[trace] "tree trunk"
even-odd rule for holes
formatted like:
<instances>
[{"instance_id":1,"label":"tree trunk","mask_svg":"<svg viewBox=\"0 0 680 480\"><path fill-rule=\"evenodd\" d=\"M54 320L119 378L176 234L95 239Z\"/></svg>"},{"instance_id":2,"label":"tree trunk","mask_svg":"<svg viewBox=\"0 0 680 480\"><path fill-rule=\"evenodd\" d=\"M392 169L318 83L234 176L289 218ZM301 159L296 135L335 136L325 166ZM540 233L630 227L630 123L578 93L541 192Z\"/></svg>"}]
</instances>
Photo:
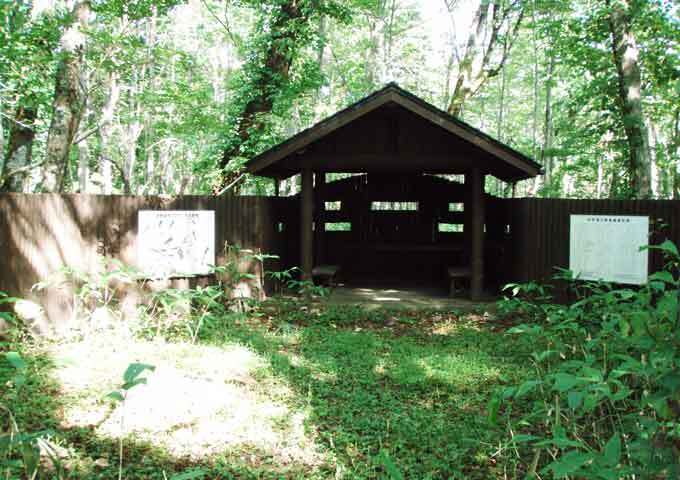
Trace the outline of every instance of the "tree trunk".
<instances>
[{"instance_id":1,"label":"tree trunk","mask_svg":"<svg viewBox=\"0 0 680 480\"><path fill-rule=\"evenodd\" d=\"M166 142L158 146L158 165L156 169L156 177L157 191L159 194L166 193L166 183L164 180L169 178L171 175L171 171L169 147Z\"/></svg>"},{"instance_id":2,"label":"tree trunk","mask_svg":"<svg viewBox=\"0 0 680 480\"><path fill-rule=\"evenodd\" d=\"M596 198L601 199L603 195L604 170L604 160L602 155L598 155L597 179L596 188Z\"/></svg>"},{"instance_id":3,"label":"tree trunk","mask_svg":"<svg viewBox=\"0 0 680 480\"><path fill-rule=\"evenodd\" d=\"M496 137L499 141L503 142L503 134L504 112L505 100L506 82L507 78L505 65L502 68L500 88L499 101L497 118L496 133Z\"/></svg>"},{"instance_id":4,"label":"tree trunk","mask_svg":"<svg viewBox=\"0 0 680 480\"><path fill-rule=\"evenodd\" d=\"M657 129L651 119L647 127L649 133L650 153L650 162L651 184L652 198L658 198L662 195L663 189L663 174L659 168L657 150L658 142Z\"/></svg>"},{"instance_id":5,"label":"tree trunk","mask_svg":"<svg viewBox=\"0 0 680 480\"><path fill-rule=\"evenodd\" d=\"M676 111L674 117L673 128L668 148L668 156L673 159L672 164L674 166L672 184L672 196L675 200L680 198L680 106Z\"/></svg>"},{"instance_id":6,"label":"tree trunk","mask_svg":"<svg viewBox=\"0 0 680 480\"><path fill-rule=\"evenodd\" d=\"M79 193L88 193L89 187L89 147L87 139L84 139L78 143L79 166L78 170L79 188Z\"/></svg>"},{"instance_id":7,"label":"tree trunk","mask_svg":"<svg viewBox=\"0 0 680 480\"><path fill-rule=\"evenodd\" d=\"M143 124L139 122L131 122L125 130L124 139L126 150L126 155L123 167L123 181L125 188L125 193L130 194L134 192L134 172L137 160L137 147L139 139L143 129Z\"/></svg>"},{"instance_id":8,"label":"tree trunk","mask_svg":"<svg viewBox=\"0 0 680 480\"><path fill-rule=\"evenodd\" d=\"M15 118L11 125L8 142L8 146L4 164L4 170L2 173L3 183L1 190L11 192L27 192L28 187L26 181L29 175L31 166L33 141L35 136L34 125L37 115L37 110L33 107L18 107Z\"/></svg>"},{"instance_id":9,"label":"tree trunk","mask_svg":"<svg viewBox=\"0 0 680 480\"><path fill-rule=\"evenodd\" d=\"M475 12L463 56L460 63L454 89L447 110L451 115L460 116L467 100L476 94L489 78L496 76L501 70L514 43L520 25L524 15L524 2L511 2L502 6L500 0L481 0ZM490 64L500 46L502 50L500 57L495 66Z\"/></svg>"},{"instance_id":10,"label":"tree trunk","mask_svg":"<svg viewBox=\"0 0 680 480\"><path fill-rule=\"evenodd\" d=\"M648 132L644 120L642 105L642 92L639 59L639 51L634 34L631 27L631 10L628 0L606 0L609 10L609 24L611 33L613 58L617 72L620 104L622 113L622 119L629 147L629 165L632 194L638 198L647 198L651 196L651 167Z\"/></svg>"},{"instance_id":11,"label":"tree trunk","mask_svg":"<svg viewBox=\"0 0 680 480\"><path fill-rule=\"evenodd\" d=\"M90 0L77 0L73 8L73 22L65 31L61 39L61 51L62 57L57 68L53 101L53 112L48 134L46 149L46 159L43 171L42 188L47 191L63 191L70 151L75 135L78 130L84 104L84 89L82 72L84 64L84 50L86 38L84 31L87 25L90 14Z\"/></svg>"},{"instance_id":12,"label":"tree trunk","mask_svg":"<svg viewBox=\"0 0 680 480\"><path fill-rule=\"evenodd\" d=\"M392 0L390 8L389 17L384 29L384 36L383 40L384 46L384 65L385 71L383 79L385 81L395 81L394 77L392 56L394 37L394 29L395 17L397 9L397 0Z\"/></svg>"},{"instance_id":13,"label":"tree trunk","mask_svg":"<svg viewBox=\"0 0 680 480\"><path fill-rule=\"evenodd\" d=\"M236 134L224 152L221 164L224 171L232 158L242 155L242 146L251 139L251 131L263 128L265 123L262 115L270 113L273 107L273 94L288 83L290 68L296 54L297 35L300 35L299 28L292 27L299 22L305 23L308 19L306 11L301 9L297 0L285 0L277 10L275 17L269 26L271 39L264 56L264 63L255 67L262 70L253 87L253 95L245 104L237 117ZM224 176L219 191L233 180L232 176Z\"/></svg>"},{"instance_id":14,"label":"tree trunk","mask_svg":"<svg viewBox=\"0 0 680 480\"><path fill-rule=\"evenodd\" d=\"M555 62L555 57L552 52L548 64L547 77L545 87L545 102L544 125L543 143L540 155L540 162L544 168L544 185L550 188L552 183L553 163L553 159L551 151L552 147L552 138L553 134L552 127L552 87Z\"/></svg>"},{"instance_id":15,"label":"tree trunk","mask_svg":"<svg viewBox=\"0 0 680 480\"><path fill-rule=\"evenodd\" d=\"M99 132L101 144L100 161L100 172L103 184L103 192L110 195L113 191L113 162L112 158L113 152L113 122L117 105L120 95L120 87L117 80L117 74L114 72L109 72L107 81L108 91L108 96L102 110L101 122Z\"/></svg>"},{"instance_id":16,"label":"tree trunk","mask_svg":"<svg viewBox=\"0 0 680 480\"><path fill-rule=\"evenodd\" d=\"M0 117L0 188L4 182L5 160L4 156L5 150L5 142L4 123L4 119ZM2 112L3 106L2 97L0 97L0 112Z\"/></svg>"}]
</instances>

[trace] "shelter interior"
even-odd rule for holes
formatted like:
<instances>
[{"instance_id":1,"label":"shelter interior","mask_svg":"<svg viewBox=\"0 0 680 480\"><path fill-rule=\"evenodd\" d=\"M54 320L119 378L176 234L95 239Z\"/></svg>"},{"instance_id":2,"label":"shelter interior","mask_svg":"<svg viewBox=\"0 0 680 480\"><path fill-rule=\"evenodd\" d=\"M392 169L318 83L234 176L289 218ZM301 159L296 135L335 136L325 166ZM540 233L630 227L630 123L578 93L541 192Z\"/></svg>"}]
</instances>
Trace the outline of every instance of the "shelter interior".
<instances>
[{"instance_id":1,"label":"shelter interior","mask_svg":"<svg viewBox=\"0 0 680 480\"><path fill-rule=\"evenodd\" d=\"M313 265L340 265L342 280L351 284L407 285L411 284L440 286L448 286L447 267L468 267L471 249L469 236L471 220L470 198L464 184L459 181L429 174L412 175L400 174L359 174L334 181L317 181L314 190ZM508 268L507 243L511 238L503 204L494 196L485 194L484 276L487 288L492 289L504 281L504 273ZM293 238L298 230L297 215L291 215L292 224L282 225L291 247L289 258L300 259L296 248L298 240Z\"/></svg>"}]
</instances>

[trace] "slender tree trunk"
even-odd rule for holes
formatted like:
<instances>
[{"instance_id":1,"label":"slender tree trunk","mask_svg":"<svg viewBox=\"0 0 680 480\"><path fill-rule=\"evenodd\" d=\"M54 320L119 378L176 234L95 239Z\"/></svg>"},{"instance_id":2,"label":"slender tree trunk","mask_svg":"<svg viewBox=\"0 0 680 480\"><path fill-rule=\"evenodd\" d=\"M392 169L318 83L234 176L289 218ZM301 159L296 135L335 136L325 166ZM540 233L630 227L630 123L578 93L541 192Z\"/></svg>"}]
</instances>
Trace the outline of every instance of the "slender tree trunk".
<instances>
[{"instance_id":1,"label":"slender tree trunk","mask_svg":"<svg viewBox=\"0 0 680 480\"><path fill-rule=\"evenodd\" d=\"M171 175L170 155L169 150L169 146L164 143L159 145L158 166L156 170L156 175L157 193L166 193L166 183L163 179L168 179Z\"/></svg>"},{"instance_id":2,"label":"slender tree trunk","mask_svg":"<svg viewBox=\"0 0 680 480\"><path fill-rule=\"evenodd\" d=\"M4 180L4 185L1 185L1 190L12 192L27 192L28 188L26 182L29 176L29 171L32 159L32 151L35 134L34 125L37 115L37 110L33 107L19 107L10 128L7 151L4 162L4 172L1 173Z\"/></svg>"},{"instance_id":3,"label":"slender tree trunk","mask_svg":"<svg viewBox=\"0 0 680 480\"><path fill-rule=\"evenodd\" d=\"M552 88L555 63L555 56L551 53L548 65L547 77L545 84L545 103L544 122L543 143L540 154L540 162L544 168L544 183L549 189L552 185L553 161L552 152L551 154L553 133L552 124Z\"/></svg>"},{"instance_id":4,"label":"slender tree trunk","mask_svg":"<svg viewBox=\"0 0 680 480\"><path fill-rule=\"evenodd\" d=\"M91 9L89 0L77 0L73 8L73 22L65 31L61 41L61 53L62 57L57 68L53 104L53 113L49 129L46 150L46 158L43 174L42 188L47 191L63 191L70 151L74 138L79 126L84 105L85 90L83 83L84 52L86 37L84 31L88 23Z\"/></svg>"},{"instance_id":5,"label":"slender tree trunk","mask_svg":"<svg viewBox=\"0 0 680 480\"><path fill-rule=\"evenodd\" d=\"M109 71L107 79L108 95L105 103L102 109L101 122L99 133L101 143L100 162L100 172L103 184L103 192L110 195L113 191L113 131L114 133L113 123L117 106L120 96L120 87L118 83L117 73Z\"/></svg>"},{"instance_id":6,"label":"slender tree trunk","mask_svg":"<svg viewBox=\"0 0 680 480\"><path fill-rule=\"evenodd\" d=\"M89 189L89 171L90 173L89 164L89 149L88 140L84 139L78 143L79 167L78 171L79 187L79 193L88 193Z\"/></svg>"},{"instance_id":7,"label":"slender tree trunk","mask_svg":"<svg viewBox=\"0 0 680 480\"><path fill-rule=\"evenodd\" d=\"M5 133L4 124L5 120L0 116L0 188L4 182L5 160ZM2 112L3 106L2 97L0 97L0 112Z\"/></svg>"},{"instance_id":8,"label":"slender tree trunk","mask_svg":"<svg viewBox=\"0 0 680 480\"><path fill-rule=\"evenodd\" d=\"M601 199L603 195L604 170L604 163L603 156L599 154L598 159L597 175L596 190L596 198Z\"/></svg>"},{"instance_id":9,"label":"slender tree trunk","mask_svg":"<svg viewBox=\"0 0 680 480\"><path fill-rule=\"evenodd\" d=\"M392 55L394 35L394 25L397 8L397 0L392 0L391 2L389 18L384 30L384 60L385 74L383 80L386 81L393 81L394 79Z\"/></svg>"},{"instance_id":10,"label":"slender tree trunk","mask_svg":"<svg viewBox=\"0 0 680 480\"><path fill-rule=\"evenodd\" d=\"M532 15L533 19L532 30L533 58L533 100L532 123L532 154L535 159L537 155L537 139L539 108L539 62L538 41L536 31L536 1L534 0L532 7ZM539 180L540 176L535 178Z\"/></svg>"},{"instance_id":11,"label":"slender tree trunk","mask_svg":"<svg viewBox=\"0 0 680 480\"><path fill-rule=\"evenodd\" d=\"M657 129L653 122L650 120L647 127L649 133L650 149L651 184L652 196L655 198L659 198L663 191L663 175L659 167L658 162L657 150L658 142Z\"/></svg>"},{"instance_id":12,"label":"slender tree trunk","mask_svg":"<svg viewBox=\"0 0 680 480\"><path fill-rule=\"evenodd\" d=\"M614 198L617 196L619 185L618 187L619 177L619 169L615 166L612 170L610 189L609 194L610 198Z\"/></svg>"},{"instance_id":13,"label":"slender tree trunk","mask_svg":"<svg viewBox=\"0 0 680 480\"><path fill-rule=\"evenodd\" d=\"M504 112L505 102L506 82L507 78L506 69L503 65L502 69L500 86L499 101L496 130L496 136L499 141L503 141Z\"/></svg>"},{"instance_id":14,"label":"slender tree trunk","mask_svg":"<svg viewBox=\"0 0 680 480\"><path fill-rule=\"evenodd\" d=\"M479 5L475 12L466 45L465 51L459 65L457 77L452 95L447 110L451 114L457 116L461 115L466 102L478 92L488 79L497 75L503 67L510 51L517 37L518 30L524 15L524 5L521 1L514 5L503 5L497 0L480 0ZM492 66L492 61L500 48L500 59Z\"/></svg>"},{"instance_id":15,"label":"slender tree trunk","mask_svg":"<svg viewBox=\"0 0 680 480\"><path fill-rule=\"evenodd\" d=\"M144 111L144 143L146 155L146 159L145 178L146 182L143 191L147 193L152 193L156 192L154 183L155 173L155 149L151 146L154 139L153 124L151 115L148 111ZM154 5L152 8L152 15L149 21L147 29L147 85L150 85L152 91L156 91L158 87L158 78L156 74L154 51L157 41L157 9ZM214 81L214 98L216 103L220 104L224 101L223 78ZM217 61L215 64L215 78L218 74ZM224 120L223 112L219 117Z\"/></svg>"},{"instance_id":16,"label":"slender tree trunk","mask_svg":"<svg viewBox=\"0 0 680 480\"><path fill-rule=\"evenodd\" d=\"M138 122L132 122L126 128L124 137L126 148L126 155L123 170L125 193L130 194L134 192L135 184L134 177L134 173L137 160L137 145L143 129L143 125Z\"/></svg>"},{"instance_id":17,"label":"slender tree trunk","mask_svg":"<svg viewBox=\"0 0 680 480\"><path fill-rule=\"evenodd\" d=\"M537 158L537 140L539 108L539 64L538 41L536 33L536 4L535 0L532 9L533 20L532 31L533 57L533 100L532 123L532 157ZM539 175L534 178L532 192L532 196L537 196L541 188L544 179L542 175Z\"/></svg>"},{"instance_id":18,"label":"slender tree trunk","mask_svg":"<svg viewBox=\"0 0 680 480\"><path fill-rule=\"evenodd\" d=\"M377 72L378 66L378 59L379 44L377 20L371 18L369 21L369 46L366 50L365 62L366 64L366 75L368 84L372 86L377 84L379 75ZM379 10L382 10L382 5Z\"/></svg>"},{"instance_id":19,"label":"slender tree trunk","mask_svg":"<svg viewBox=\"0 0 680 480\"><path fill-rule=\"evenodd\" d=\"M672 160L670 164L674 166L671 189L672 187L672 196L675 200L680 198L680 106L675 113L671 136L671 141L669 142L668 155Z\"/></svg>"},{"instance_id":20,"label":"slender tree trunk","mask_svg":"<svg viewBox=\"0 0 680 480\"><path fill-rule=\"evenodd\" d=\"M609 24L611 33L613 58L617 71L620 103L624 128L627 137L629 149L629 164L632 194L638 198L647 198L651 196L651 167L648 132L645 124L642 105L642 92L639 59L639 49L631 25L631 8L628 0L606 0L609 10Z\"/></svg>"}]
</instances>

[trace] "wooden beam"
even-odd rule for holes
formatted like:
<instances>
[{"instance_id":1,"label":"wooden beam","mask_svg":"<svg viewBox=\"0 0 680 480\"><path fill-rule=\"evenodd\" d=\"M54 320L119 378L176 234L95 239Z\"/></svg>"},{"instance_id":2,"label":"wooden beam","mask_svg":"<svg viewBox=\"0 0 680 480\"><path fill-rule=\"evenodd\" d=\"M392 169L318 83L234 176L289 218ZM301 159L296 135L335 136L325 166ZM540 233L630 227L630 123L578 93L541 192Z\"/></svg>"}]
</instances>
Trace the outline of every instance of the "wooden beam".
<instances>
[{"instance_id":1,"label":"wooden beam","mask_svg":"<svg viewBox=\"0 0 680 480\"><path fill-rule=\"evenodd\" d=\"M471 283L470 292L472 300L478 300L482 297L483 291L484 263L484 239L485 205L484 186L485 176L478 168L474 168L466 178L466 182L469 186L469 193L471 212L470 219L471 229L469 237L471 244L470 250L471 274Z\"/></svg>"},{"instance_id":2,"label":"wooden beam","mask_svg":"<svg viewBox=\"0 0 680 480\"><path fill-rule=\"evenodd\" d=\"M301 250L301 258L302 280L312 280L313 258L313 225L314 221L313 216L314 197L313 178L313 171L306 169L301 174L301 227L301 242L300 246Z\"/></svg>"}]
</instances>

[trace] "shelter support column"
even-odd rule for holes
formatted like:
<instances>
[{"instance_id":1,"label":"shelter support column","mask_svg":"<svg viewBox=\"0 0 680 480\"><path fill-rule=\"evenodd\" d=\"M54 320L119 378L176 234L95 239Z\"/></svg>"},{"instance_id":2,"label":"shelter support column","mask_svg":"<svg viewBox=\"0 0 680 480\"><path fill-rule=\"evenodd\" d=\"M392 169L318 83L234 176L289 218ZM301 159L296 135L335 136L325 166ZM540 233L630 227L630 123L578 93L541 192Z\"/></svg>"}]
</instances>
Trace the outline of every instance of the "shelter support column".
<instances>
[{"instance_id":1,"label":"shelter support column","mask_svg":"<svg viewBox=\"0 0 680 480\"><path fill-rule=\"evenodd\" d=\"M325 223L323 218L325 210L324 200L326 180L324 172L314 172L314 220L316 227L314 231L314 256L316 265L320 265L325 263L325 256L324 233Z\"/></svg>"},{"instance_id":2,"label":"shelter support column","mask_svg":"<svg viewBox=\"0 0 680 480\"><path fill-rule=\"evenodd\" d=\"M313 256L313 239L314 235L313 228L314 221L313 216L314 198L313 173L311 169L306 169L301 172L301 223L300 221L301 229L301 252L300 252L302 275L303 280L312 280Z\"/></svg>"},{"instance_id":3,"label":"shelter support column","mask_svg":"<svg viewBox=\"0 0 680 480\"><path fill-rule=\"evenodd\" d=\"M470 253L471 261L471 279L470 292L472 300L478 300L482 297L483 291L484 263L484 235L485 213L485 201L484 190L485 176L480 169L475 168L465 177L468 184L471 211L470 218L470 233L468 237L471 243Z\"/></svg>"}]
</instances>

